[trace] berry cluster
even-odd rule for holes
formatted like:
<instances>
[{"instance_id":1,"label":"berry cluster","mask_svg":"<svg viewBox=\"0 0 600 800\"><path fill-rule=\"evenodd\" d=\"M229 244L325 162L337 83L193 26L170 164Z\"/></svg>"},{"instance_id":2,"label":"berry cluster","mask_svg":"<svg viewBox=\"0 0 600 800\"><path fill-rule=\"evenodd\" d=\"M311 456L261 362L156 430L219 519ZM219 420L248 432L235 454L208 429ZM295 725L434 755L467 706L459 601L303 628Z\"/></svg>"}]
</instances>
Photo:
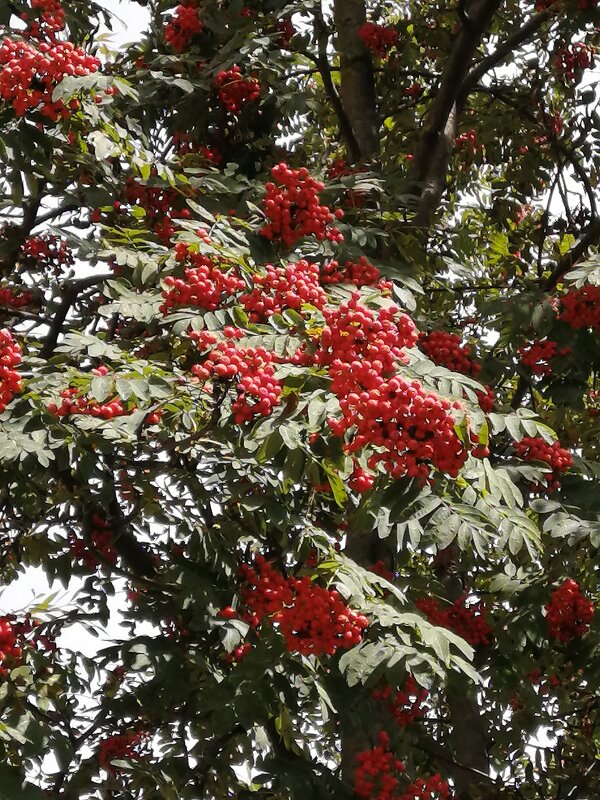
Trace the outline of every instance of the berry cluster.
<instances>
[{"instance_id":1,"label":"berry cluster","mask_svg":"<svg viewBox=\"0 0 600 800\"><path fill-rule=\"evenodd\" d=\"M432 597L421 598L417 599L415 604L418 609L424 613L431 624L451 630L473 646L486 645L490 643L493 633L493 629L487 622L487 610L481 602L474 604L466 605L467 593L464 593L450 605L442 607L437 599Z\"/></svg>"},{"instance_id":2,"label":"berry cluster","mask_svg":"<svg viewBox=\"0 0 600 800\"><path fill-rule=\"evenodd\" d=\"M20 660L22 655L22 651L12 619L3 615L0 619L0 675L6 674L7 666L16 666Z\"/></svg>"},{"instance_id":3,"label":"berry cluster","mask_svg":"<svg viewBox=\"0 0 600 800\"><path fill-rule=\"evenodd\" d=\"M555 59L555 65L561 76L569 81L578 82L581 78L585 69L591 66L595 53L594 48L581 42L576 42L560 48L557 52Z\"/></svg>"},{"instance_id":4,"label":"berry cluster","mask_svg":"<svg viewBox=\"0 0 600 800\"><path fill-rule=\"evenodd\" d=\"M183 52L188 46L193 37L202 32L204 25L202 21L199 17L196 0L186 0L176 7L171 18L165 26L164 35L165 42L171 47L178 52Z\"/></svg>"},{"instance_id":5,"label":"berry cluster","mask_svg":"<svg viewBox=\"0 0 600 800\"><path fill-rule=\"evenodd\" d=\"M175 259L185 265L183 278L165 277L165 284L168 288L163 293L164 301L159 310L165 315L170 308L181 306L199 307L208 310L215 310L221 306L224 299L245 288L245 283L239 276L237 270L224 260L220 260L195 252L186 243L178 243L175 248Z\"/></svg>"},{"instance_id":6,"label":"berry cluster","mask_svg":"<svg viewBox=\"0 0 600 800\"><path fill-rule=\"evenodd\" d=\"M551 471L546 477L547 483L547 492L554 492L560 485L559 478L561 473L568 471L572 465L573 460L569 451L561 447L558 442L548 443L541 437L526 437L513 445L517 456L527 462L540 461L547 464ZM531 488L539 491L540 487L536 486Z\"/></svg>"},{"instance_id":7,"label":"berry cluster","mask_svg":"<svg viewBox=\"0 0 600 800\"><path fill-rule=\"evenodd\" d=\"M358 288L365 286L377 286L383 291L389 291L392 287L391 281L383 280L380 272L378 268L371 264L365 256L361 256L357 261L347 261L343 267L336 260L332 260L324 264L321 271L321 282L324 284L351 283L355 284Z\"/></svg>"},{"instance_id":8,"label":"berry cluster","mask_svg":"<svg viewBox=\"0 0 600 800\"><path fill-rule=\"evenodd\" d=\"M565 356L571 353L571 348L567 347L559 349L558 344L554 341L546 339L537 339L532 342L519 348L518 352L521 358L522 364L530 369L534 375L551 375L553 371L549 362L553 359L557 357Z\"/></svg>"},{"instance_id":9,"label":"berry cluster","mask_svg":"<svg viewBox=\"0 0 600 800\"><path fill-rule=\"evenodd\" d=\"M99 514L93 514L91 518L91 525L89 541L73 534L69 534L69 549L74 560L81 562L88 571L95 571L100 563L116 564L118 555L113 546L113 537L111 525Z\"/></svg>"},{"instance_id":10,"label":"berry cluster","mask_svg":"<svg viewBox=\"0 0 600 800\"><path fill-rule=\"evenodd\" d=\"M549 637L556 639L564 643L568 642L577 637L582 637L589 631L594 612L594 604L583 595L577 582L572 579L567 579L553 591L549 602L545 607Z\"/></svg>"},{"instance_id":11,"label":"berry cluster","mask_svg":"<svg viewBox=\"0 0 600 800\"><path fill-rule=\"evenodd\" d=\"M417 684L413 676L409 674L402 689L394 690L385 682L381 688L374 689L371 694L373 699L383 701L388 711L393 717L399 727L405 727L425 715L428 709L425 703L429 693Z\"/></svg>"},{"instance_id":12,"label":"berry cluster","mask_svg":"<svg viewBox=\"0 0 600 800\"><path fill-rule=\"evenodd\" d=\"M329 367L332 391L338 396L342 418L327 421L334 435L346 438L345 450L354 454L368 447L377 450L368 458L367 467L374 470L380 462L386 471L397 479L405 475L424 481L428 478L431 465L455 477L467 458L467 452L456 432L450 402L426 391L418 381L407 381L396 374L396 364L404 360L403 348L413 346L419 337L411 319L392 304L373 312L362 304L358 293L338 308L324 311L326 325L321 334L320 348L315 355L315 363ZM361 485L366 490L373 481L359 468L351 478L356 490Z\"/></svg>"},{"instance_id":13,"label":"berry cluster","mask_svg":"<svg viewBox=\"0 0 600 800\"><path fill-rule=\"evenodd\" d=\"M218 342L214 335L191 334L191 338L196 339L201 349L206 349L206 345L216 345L210 352L202 364L196 365L192 368L192 374L202 380L237 380L237 388L238 396L232 405L234 420L238 425L251 420L256 416L268 416L279 402L282 388L281 384L275 377L275 354L262 347L254 348L241 348L230 342Z\"/></svg>"},{"instance_id":14,"label":"berry cluster","mask_svg":"<svg viewBox=\"0 0 600 800\"><path fill-rule=\"evenodd\" d=\"M274 25L273 32L277 34L276 42L283 49L289 49L292 39L296 32L292 21L291 17L287 16L280 20Z\"/></svg>"},{"instance_id":15,"label":"berry cluster","mask_svg":"<svg viewBox=\"0 0 600 800\"><path fill-rule=\"evenodd\" d=\"M218 90L219 101L232 114L239 114L245 105L258 99L260 95L260 86L259 81L252 77L248 78L243 77L239 66L235 65L229 69L219 72L215 78L215 85Z\"/></svg>"},{"instance_id":16,"label":"berry cluster","mask_svg":"<svg viewBox=\"0 0 600 800\"><path fill-rule=\"evenodd\" d=\"M169 244L175 232L173 221L177 219L188 219L192 216L190 211L186 206L177 210L176 205L182 203L182 196L177 190L171 187L155 187L142 184L130 175L125 183L125 196L129 205L143 208L153 231L164 244ZM126 213L126 209L118 201L113 204L114 211Z\"/></svg>"},{"instance_id":17,"label":"berry cluster","mask_svg":"<svg viewBox=\"0 0 600 800\"><path fill-rule=\"evenodd\" d=\"M359 643L368 624L367 618L348 608L337 591L326 589L315 584L307 576L300 578L283 576L263 556L257 556L254 566L244 565L240 568L241 585L240 597L247 610L244 618L256 628L267 618L277 624L283 635L289 651L307 655L333 655L339 648L348 649Z\"/></svg>"},{"instance_id":18,"label":"berry cluster","mask_svg":"<svg viewBox=\"0 0 600 800\"><path fill-rule=\"evenodd\" d=\"M292 169L282 162L271 169L272 175L276 183L270 181L266 185L266 195L264 203L264 210L270 222L261 228L260 233L267 238L281 240L283 244L290 247L304 236L313 235L320 240L327 239L337 242L344 240L341 231L329 225L335 218L339 219L343 217L343 212L339 209L333 214L328 207L320 204L319 194L324 188L324 184L312 178L306 168Z\"/></svg>"},{"instance_id":19,"label":"berry cluster","mask_svg":"<svg viewBox=\"0 0 600 800\"><path fill-rule=\"evenodd\" d=\"M30 0L32 10L39 14L39 20L30 21L28 12L24 12L20 17L27 23L26 36L39 39L45 37L53 41L55 40L55 35L64 29L65 25L65 12L59 0Z\"/></svg>"},{"instance_id":20,"label":"berry cluster","mask_svg":"<svg viewBox=\"0 0 600 800\"><path fill-rule=\"evenodd\" d=\"M123 405L120 399L114 399L109 402L102 403L84 396L80 396L77 388L72 387L63 390L59 393L62 400L60 406L53 402L48 404L48 411L57 417L66 417L74 414L85 415L89 415L107 420L130 413Z\"/></svg>"},{"instance_id":21,"label":"berry cluster","mask_svg":"<svg viewBox=\"0 0 600 800\"><path fill-rule=\"evenodd\" d=\"M405 766L402 761L398 760L389 749L390 739L387 733L381 731L378 735L379 744L371 749L365 750L357 753L355 759L354 784L354 793L365 800L400 800L397 792L400 782L397 776L405 771Z\"/></svg>"},{"instance_id":22,"label":"berry cluster","mask_svg":"<svg viewBox=\"0 0 600 800\"><path fill-rule=\"evenodd\" d=\"M40 109L41 114L54 121L69 116L69 111L62 100L52 102L52 94L55 87L67 76L85 76L98 70L100 61L69 42L40 43L36 45L23 41L17 41L5 36L0 47L0 99L6 103L10 103L18 116L24 116L28 110ZM71 101L76 105L77 101Z\"/></svg>"},{"instance_id":23,"label":"berry cluster","mask_svg":"<svg viewBox=\"0 0 600 800\"><path fill-rule=\"evenodd\" d=\"M473 156L481 147L478 142L477 137L477 132L473 129L469 129L459 134L455 139L455 147L458 152L466 153Z\"/></svg>"},{"instance_id":24,"label":"berry cluster","mask_svg":"<svg viewBox=\"0 0 600 800\"><path fill-rule=\"evenodd\" d=\"M111 762L117 760L135 760L140 758L140 747L148 739L148 733L141 731L127 731L120 734L114 734L102 740L99 745L98 754L98 760L101 768L114 777L119 768L113 766Z\"/></svg>"},{"instance_id":25,"label":"berry cluster","mask_svg":"<svg viewBox=\"0 0 600 800\"><path fill-rule=\"evenodd\" d=\"M61 270L73 266L74 258L66 240L52 234L42 234L26 238L20 250L20 259L26 268L46 271L52 269L55 275L59 274Z\"/></svg>"},{"instance_id":26,"label":"berry cluster","mask_svg":"<svg viewBox=\"0 0 600 800\"><path fill-rule=\"evenodd\" d=\"M32 301L34 296L32 292L28 290L24 290L20 288L17 290L11 287L0 287L0 307L16 309L29 305Z\"/></svg>"},{"instance_id":27,"label":"berry cluster","mask_svg":"<svg viewBox=\"0 0 600 800\"><path fill-rule=\"evenodd\" d=\"M462 343L461 337L456 334L444 331L430 331L432 332L419 334L419 348L435 363L456 372L476 377L480 370L480 365L473 360L470 345Z\"/></svg>"},{"instance_id":28,"label":"berry cluster","mask_svg":"<svg viewBox=\"0 0 600 800\"><path fill-rule=\"evenodd\" d=\"M383 59L387 58L391 50L398 44L399 38L398 31L389 26L379 24L372 22L365 22L359 29L358 34L365 45L377 58Z\"/></svg>"},{"instance_id":29,"label":"berry cluster","mask_svg":"<svg viewBox=\"0 0 600 800\"><path fill-rule=\"evenodd\" d=\"M303 260L285 266L266 265L264 274L254 274L251 279L254 286L251 292L244 294L240 297L241 304L248 313L250 321L255 322L264 321L274 314L286 309L300 310L305 303L321 309L327 301L327 297L320 285L319 266Z\"/></svg>"},{"instance_id":30,"label":"berry cluster","mask_svg":"<svg viewBox=\"0 0 600 800\"><path fill-rule=\"evenodd\" d=\"M0 329L0 413L3 412L8 404L21 389L21 379L19 373L14 369L21 361L22 356L20 347L14 340L12 335L8 329Z\"/></svg>"},{"instance_id":31,"label":"berry cluster","mask_svg":"<svg viewBox=\"0 0 600 800\"><path fill-rule=\"evenodd\" d=\"M562 310L559 315L560 319L574 329L590 328L596 332L600 332L600 286L587 285L580 288L571 290L561 298Z\"/></svg>"}]
</instances>

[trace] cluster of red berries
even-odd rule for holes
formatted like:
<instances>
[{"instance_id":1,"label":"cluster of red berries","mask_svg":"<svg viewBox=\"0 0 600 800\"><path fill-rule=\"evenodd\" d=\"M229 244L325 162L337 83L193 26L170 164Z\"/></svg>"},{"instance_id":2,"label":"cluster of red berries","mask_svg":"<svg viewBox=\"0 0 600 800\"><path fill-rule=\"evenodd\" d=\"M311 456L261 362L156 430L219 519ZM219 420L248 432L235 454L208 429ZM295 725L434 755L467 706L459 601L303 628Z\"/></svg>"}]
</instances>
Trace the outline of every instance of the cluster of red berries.
<instances>
[{"instance_id":1,"label":"cluster of red berries","mask_svg":"<svg viewBox=\"0 0 600 800\"><path fill-rule=\"evenodd\" d=\"M254 286L251 292L241 295L240 302L248 314L251 322L263 321L285 309L300 310L305 303L321 309L327 301L327 297L320 284L320 277L318 265L302 260L285 266L274 266L267 263L264 274L255 273L251 279Z\"/></svg>"},{"instance_id":2,"label":"cluster of red berries","mask_svg":"<svg viewBox=\"0 0 600 800\"><path fill-rule=\"evenodd\" d=\"M15 667L19 662L22 655L22 651L12 619L3 615L0 619L0 675L5 674L9 665Z\"/></svg>"},{"instance_id":3,"label":"cluster of red berries","mask_svg":"<svg viewBox=\"0 0 600 800\"><path fill-rule=\"evenodd\" d=\"M9 330L4 328L0 330L0 413L3 412L8 404L21 389L21 379L19 373L14 369L21 361L22 355L20 347L14 340L12 335Z\"/></svg>"},{"instance_id":4,"label":"cluster of red berries","mask_svg":"<svg viewBox=\"0 0 600 800\"><path fill-rule=\"evenodd\" d=\"M130 175L127 180L125 186L125 195L128 203L133 206L138 206L144 209L147 218L153 231L164 244L169 244L175 232L174 220L181 219L190 219L191 213L187 207L177 209L176 205L182 201L182 196L177 190L171 187L154 187L142 184ZM118 200L113 205L114 212L126 212Z\"/></svg>"},{"instance_id":5,"label":"cluster of red berries","mask_svg":"<svg viewBox=\"0 0 600 800\"><path fill-rule=\"evenodd\" d=\"M392 27L372 22L365 22L359 29L358 34L365 45L377 58L383 59L387 58L391 50L398 44L399 38L398 31Z\"/></svg>"},{"instance_id":6,"label":"cluster of red berries","mask_svg":"<svg viewBox=\"0 0 600 800\"><path fill-rule=\"evenodd\" d=\"M350 453L356 453L368 447L377 450L368 458L367 467L374 470L380 462L388 473L397 479L405 475L424 481L428 478L431 465L455 477L467 458L467 452L456 433L451 402L425 390L418 381L408 381L395 374L397 362L405 360L403 348L412 346L417 342L418 333L411 319L392 304L373 312L362 304L358 293L338 308L324 311L326 325L321 334L320 348L315 355L315 362L329 368L333 392L338 396L342 418L328 420L329 427L335 435L346 438L345 450ZM361 467L356 469L351 482L358 491L359 484L366 491L372 482Z\"/></svg>"},{"instance_id":7,"label":"cluster of red berries","mask_svg":"<svg viewBox=\"0 0 600 800\"><path fill-rule=\"evenodd\" d=\"M561 685L561 680L555 674L545 675L539 667L536 667L528 673L527 677L533 686L538 686L541 695L547 695L554 689Z\"/></svg>"},{"instance_id":8,"label":"cluster of red berries","mask_svg":"<svg viewBox=\"0 0 600 800\"><path fill-rule=\"evenodd\" d=\"M591 66L595 55L595 51L593 47L581 42L576 42L560 48L557 52L555 59L555 65L561 76L570 81L576 82L580 80L585 69Z\"/></svg>"},{"instance_id":9,"label":"cluster of red berries","mask_svg":"<svg viewBox=\"0 0 600 800\"><path fill-rule=\"evenodd\" d=\"M572 289L561 298L562 310L559 315L560 319L574 329L590 328L596 332L600 332L600 286L588 285L578 289Z\"/></svg>"},{"instance_id":10,"label":"cluster of red berries","mask_svg":"<svg viewBox=\"0 0 600 800\"><path fill-rule=\"evenodd\" d=\"M58 417L66 417L74 414L89 415L107 420L115 417L122 416L129 413L122 403L120 399L114 399L109 402L102 403L84 396L80 396L77 388L72 387L63 390L59 393L62 400L60 405L53 402L48 404L48 411L52 414Z\"/></svg>"},{"instance_id":11,"label":"cluster of red berries","mask_svg":"<svg viewBox=\"0 0 600 800\"><path fill-rule=\"evenodd\" d=\"M119 734L114 734L102 740L99 745L98 754L98 760L101 768L113 776L117 773L118 768L114 767L111 762L118 760L136 760L140 758L140 748L148 738L148 733L144 731L127 731Z\"/></svg>"},{"instance_id":12,"label":"cluster of red berries","mask_svg":"<svg viewBox=\"0 0 600 800\"><path fill-rule=\"evenodd\" d=\"M444 331L430 331L432 332L419 334L419 347L433 362L456 372L476 377L480 370L480 365L473 360L470 345L462 343L461 337L456 334Z\"/></svg>"},{"instance_id":13,"label":"cluster of red berries","mask_svg":"<svg viewBox=\"0 0 600 800\"><path fill-rule=\"evenodd\" d=\"M513 445L517 456L527 462L540 461L547 464L551 471L546 477L548 493L555 491L560 485L559 477L561 473L568 471L572 465L573 460L570 452L560 446L559 442L548 443L541 437L526 437ZM531 488L539 491L540 487L536 486Z\"/></svg>"},{"instance_id":14,"label":"cluster of red berries","mask_svg":"<svg viewBox=\"0 0 600 800\"><path fill-rule=\"evenodd\" d=\"M111 565L116 564L118 555L113 546L113 537L111 525L99 514L93 514L91 518L91 525L89 541L74 534L69 534L69 549L74 560L81 562L88 571L95 571L99 564L105 562ZM100 562L97 556L101 556Z\"/></svg>"},{"instance_id":15,"label":"cluster of red berries","mask_svg":"<svg viewBox=\"0 0 600 800\"><path fill-rule=\"evenodd\" d=\"M27 28L25 32L26 37L39 38L45 37L53 41L56 34L64 29L65 25L65 12L59 0L30 0L32 10L39 14L39 20L31 21L27 12L25 12L20 16L27 24Z\"/></svg>"},{"instance_id":16,"label":"cluster of red berries","mask_svg":"<svg viewBox=\"0 0 600 800\"><path fill-rule=\"evenodd\" d=\"M549 362L554 358L565 356L571 353L571 347L558 348L558 344L554 341L546 339L537 339L532 342L519 348L518 352L521 358L522 364L530 369L534 375L551 375L553 370Z\"/></svg>"},{"instance_id":17,"label":"cluster of red berries","mask_svg":"<svg viewBox=\"0 0 600 800\"><path fill-rule=\"evenodd\" d=\"M191 337L197 341L200 349L205 349L210 345L215 345L203 363L192 367L192 374L202 380L236 380L238 396L232 405L234 421L239 425L251 420L256 416L268 416L279 402L282 389L280 381L275 378L275 354L262 347L241 348L230 342L218 342L216 336L202 332L198 334L191 333Z\"/></svg>"},{"instance_id":18,"label":"cluster of red berries","mask_svg":"<svg viewBox=\"0 0 600 800\"><path fill-rule=\"evenodd\" d=\"M277 34L276 41L279 46L284 49L289 49L292 39L296 32L292 21L291 17L287 16L279 20L273 27L273 32Z\"/></svg>"},{"instance_id":19,"label":"cluster of red berries","mask_svg":"<svg viewBox=\"0 0 600 800\"><path fill-rule=\"evenodd\" d=\"M359 643L368 624L367 618L351 609L345 604L337 591L326 589L313 583L308 576L300 578L283 576L263 556L257 556L254 566L242 565L239 573L242 580L240 598L246 609L244 617L252 626L257 627L267 618L277 624L284 637L288 651L307 655L334 655L339 648L348 649Z\"/></svg>"},{"instance_id":20,"label":"cluster of red berries","mask_svg":"<svg viewBox=\"0 0 600 800\"><path fill-rule=\"evenodd\" d=\"M256 100L260 97L260 85L257 79L252 77L248 78L243 77L239 66L235 65L229 69L219 72L215 78L215 85L218 90L219 101L232 114L239 114L245 105Z\"/></svg>"},{"instance_id":21,"label":"cluster of red berries","mask_svg":"<svg viewBox=\"0 0 600 800\"><path fill-rule=\"evenodd\" d=\"M204 29L204 24L199 16L197 4L196 0L187 0L178 5L175 9L172 17L165 26L164 35L165 42L176 51L181 53L187 48L191 40Z\"/></svg>"},{"instance_id":22,"label":"cluster of red berries","mask_svg":"<svg viewBox=\"0 0 600 800\"><path fill-rule=\"evenodd\" d=\"M207 145L197 145L187 132L177 132L173 134L173 145L178 156L183 156L191 154L198 155L207 162L217 166L222 162L222 156L217 147Z\"/></svg>"},{"instance_id":23,"label":"cluster of red berries","mask_svg":"<svg viewBox=\"0 0 600 800\"><path fill-rule=\"evenodd\" d=\"M477 132L473 129L469 129L459 134L455 139L455 147L457 151L474 155L481 147L478 142L477 137Z\"/></svg>"},{"instance_id":24,"label":"cluster of red berries","mask_svg":"<svg viewBox=\"0 0 600 800\"><path fill-rule=\"evenodd\" d=\"M589 630L594 614L594 605L581 591L578 583L572 579L567 579L553 591L550 601L545 607L549 637L557 639L561 642L566 643L577 637L583 637Z\"/></svg>"},{"instance_id":25,"label":"cluster of red berries","mask_svg":"<svg viewBox=\"0 0 600 800\"><path fill-rule=\"evenodd\" d=\"M421 598L417 599L415 604L418 609L424 613L431 624L451 630L473 646L489 644L493 635L493 629L487 622L487 610L481 602L466 605L467 593L465 592L451 604L442 607L437 599L432 597Z\"/></svg>"},{"instance_id":26,"label":"cluster of red berries","mask_svg":"<svg viewBox=\"0 0 600 800\"><path fill-rule=\"evenodd\" d=\"M260 233L268 239L281 240L285 246L290 247L303 237L313 235L320 240L328 239L337 242L344 240L341 232L330 224L335 218L340 219L344 216L339 208L333 214L328 207L320 204L319 195L324 189L324 184L312 178L306 168L292 169L282 162L271 169L272 176L276 182L267 182L266 187L266 195L263 208L270 222L261 228Z\"/></svg>"},{"instance_id":27,"label":"cluster of red berries","mask_svg":"<svg viewBox=\"0 0 600 800\"><path fill-rule=\"evenodd\" d=\"M357 172L357 168L350 165L347 162L344 158L337 158L327 167L327 174L328 178L333 179L340 177L352 175Z\"/></svg>"},{"instance_id":28,"label":"cluster of red berries","mask_svg":"<svg viewBox=\"0 0 600 800\"><path fill-rule=\"evenodd\" d=\"M69 42L40 43L36 45L23 41L16 41L6 36L0 46L0 98L6 103L10 103L18 116L23 116L29 110L39 109L41 114L55 121L62 117L68 117L70 112L61 100L52 102L52 94L58 83L68 76L85 76L98 70L100 61Z\"/></svg>"},{"instance_id":29,"label":"cluster of red berries","mask_svg":"<svg viewBox=\"0 0 600 800\"><path fill-rule=\"evenodd\" d=\"M34 296L32 292L28 290L24 290L20 288L17 290L11 287L0 287L0 307L17 309L29 305L32 301Z\"/></svg>"},{"instance_id":30,"label":"cluster of red berries","mask_svg":"<svg viewBox=\"0 0 600 800\"><path fill-rule=\"evenodd\" d=\"M405 727L425 715L428 709L425 703L428 697L428 691L419 686L412 675L408 675L402 689L394 690L387 682L380 688L374 689L371 694L372 698L383 702L399 727Z\"/></svg>"},{"instance_id":31,"label":"cluster of red berries","mask_svg":"<svg viewBox=\"0 0 600 800\"><path fill-rule=\"evenodd\" d=\"M489 413L493 411L495 403L495 394L493 390L490 386L485 386L484 390L476 390L479 405L485 413Z\"/></svg>"},{"instance_id":32,"label":"cluster of red berries","mask_svg":"<svg viewBox=\"0 0 600 800\"><path fill-rule=\"evenodd\" d=\"M369 286L377 286L383 291L389 291L392 287L391 281L383 280L378 268L371 264L365 256L360 256L357 261L347 261L342 267L337 260L333 260L329 261L324 264L321 271L321 280L322 284L353 283L358 287Z\"/></svg>"},{"instance_id":33,"label":"cluster of red berries","mask_svg":"<svg viewBox=\"0 0 600 800\"><path fill-rule=\"evenodd\" d=\"M186 243L178 243L175 248L175 257L178 262L186 264L183 279L168 275L165 279L165 284L168 288L163 292L164 301L159 310L165 315L171 307L182 306L200 307L209 310L215 310L221 306L224 299L245 288L245 283L240 277L235 267L223 260L216 259L194 251Z\"/></svg>"},{"instance_id":34,"label":"cluster of red berries","mask_svg":"<svg viewBox=\"0 0 600 800\"><path fill-rule=\"evenodd\" d=\"M450 793L448 783L437 773L427 778L419 778L401 789L399 776L405 772L405 764L396 758L390 749L390 738L386 732L382 731L378 735L378 745L373 748L357 753L355 758L354 791L356 795L364 800L448 800Z\"/></svg>"},{"instance_id":35,"label":"cluster of red berries","mask_svg":"<svg viewBox=\"0 0 600 800\"><path fill-rule=\"evenodd\" d=\"M43 234L26 238L20 250L20 256L25 267L29 269L46 270L52 269L55 275L59 274L61 270L73 266L74 258L66 240L52 234Z\"/></svg>"}]
</instances>

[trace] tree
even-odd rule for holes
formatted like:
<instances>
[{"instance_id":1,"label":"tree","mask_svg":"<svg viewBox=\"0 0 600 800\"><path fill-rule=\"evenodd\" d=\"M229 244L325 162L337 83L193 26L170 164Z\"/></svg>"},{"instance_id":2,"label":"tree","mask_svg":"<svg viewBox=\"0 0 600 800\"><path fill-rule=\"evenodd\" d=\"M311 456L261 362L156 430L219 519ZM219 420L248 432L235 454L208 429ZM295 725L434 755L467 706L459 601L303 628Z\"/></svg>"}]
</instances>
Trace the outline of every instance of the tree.
<instances>
[{"instance_id":1,"label":"tree","mask_svg":"<svg viewBox=\"0 0 600 800\"><path fill-rule=\"evenodd\" d=\"M286 2L282 0L146 0L153 21L143 42L119 52L108 51L97 33L106 14L91 0L12 0L0 9L1 240L0 349L1 570L5 586L34 564L65 586L80 586L76 608L59 608L50 597L24 615L0 618L0 798L101 798L442 800L582 800L599 794L599 627L595 613L600 536L599 502L600 222L597 205L600 146L594 63L598 37L596 0L460 0L455 4L354 0ZM61 636L78 623L97 633L109 624L108 597L122 596L124 635L90 660Z\"/></svg>"}]
</instances>

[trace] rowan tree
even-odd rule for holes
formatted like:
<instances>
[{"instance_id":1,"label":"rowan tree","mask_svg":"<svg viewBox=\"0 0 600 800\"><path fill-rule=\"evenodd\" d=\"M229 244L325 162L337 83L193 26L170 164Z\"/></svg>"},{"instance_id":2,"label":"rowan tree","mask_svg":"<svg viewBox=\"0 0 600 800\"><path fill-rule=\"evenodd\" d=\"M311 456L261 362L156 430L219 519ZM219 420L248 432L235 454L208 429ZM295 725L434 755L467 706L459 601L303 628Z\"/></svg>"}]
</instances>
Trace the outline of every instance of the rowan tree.
<instances>
[{"instance_id":1,"label":"rowan tree","mask_svg":"<svg viewBox=\"0 0 600 800\"><path fill-rule=\"evenodd\" d=\"M455 3L286 0L139 0L152 16L147 35L137 44L112 52L98 32L111 18L91 0L11 0L0 8L0 274L0 571L4 590L34 565L78 596L68 607L50 597L22 614L0 613L0 798L49 798L336 800L584 800L600 793L598 618L600 339L598 13L596 0L459 0ZM124 618L115 642L86 657L73 631L106 632L115 593Z\"/></svg>"}]
</instances>

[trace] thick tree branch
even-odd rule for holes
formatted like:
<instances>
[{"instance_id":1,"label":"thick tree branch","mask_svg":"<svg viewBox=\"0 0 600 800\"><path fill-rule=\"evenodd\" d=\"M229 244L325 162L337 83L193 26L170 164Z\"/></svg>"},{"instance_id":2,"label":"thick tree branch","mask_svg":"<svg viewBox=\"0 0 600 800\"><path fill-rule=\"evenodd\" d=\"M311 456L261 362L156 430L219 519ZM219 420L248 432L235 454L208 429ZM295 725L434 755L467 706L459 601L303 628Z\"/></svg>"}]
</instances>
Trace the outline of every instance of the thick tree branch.
<instances>
[{"instance_id":1,"label":"thick tree branch","mask_svg":"<svg viewBox=\"0 0 600 800\"><path fill-rule=\"evenodd\" d=\"M481 0L468 10L468 23L463 22L441 78L435 98L426 116L412 162L412 174L421 194L421 201L416 220L417 225L427 227L434 209L442 195L448 161L457 125L461 85L467 73L478 46L502 0Z\"/></svg>"},{"instance_id":2,"label":"thick tree branch","mask_svg":"<svg viewBox=\"0 0 600 800\"><path fill-rule=\"evenodd\" d=\"M357 143L361 159L365 160L374 156L379 151L379 127L373 65L371 55L358 34L360 28L366 19L365 0L334 0L334 16L337 35L337 45L340 61L341 78L340 91L341 101Z\"/></svg>"},{"instance_id":3,"label":"thick tree branch","mask_svg":"<svg viewBox=\"0 0 600 800\"><path fill-rule=\"evenodd\" d=\"M483 76L500 64L520 45L531 39L547 20L556 15L555 8L551 10L546 10L534 16L524 25L509 36L489 55L481 60L467 75L462 82L459 91L459 96L463 101L477 84Z\"/></svg>"},{"instance_id":4,"label":"thick tree branch","mask_svg":"<svg viewBox=\"0 0 600 800\"><path fill-rule=\"evenodd\" d=\"M583 257L586 255L590 247L596 244L600 243L600 218L595 218L587 227L580 237L578 241L560 258L551 274L544 283L544 289L548 291L552 290L566 273Z\"/></svg>"},{"instance_id":5,"label":"thick tree branch","mask_svg":"<svg viewBox=\"0 0 600 800\"><path fill-rule=\"evenodd\" d=\"M333 82L327 51L329 39L329 33L323 18L321 8L317 5L314 10L314 25L317 42L317 52L316 63L326 92L339 123L341 133L347 147L350 160L354 162L360 161L362 153L359 145L337 90Z\"/></svg>"}]
</instances>

